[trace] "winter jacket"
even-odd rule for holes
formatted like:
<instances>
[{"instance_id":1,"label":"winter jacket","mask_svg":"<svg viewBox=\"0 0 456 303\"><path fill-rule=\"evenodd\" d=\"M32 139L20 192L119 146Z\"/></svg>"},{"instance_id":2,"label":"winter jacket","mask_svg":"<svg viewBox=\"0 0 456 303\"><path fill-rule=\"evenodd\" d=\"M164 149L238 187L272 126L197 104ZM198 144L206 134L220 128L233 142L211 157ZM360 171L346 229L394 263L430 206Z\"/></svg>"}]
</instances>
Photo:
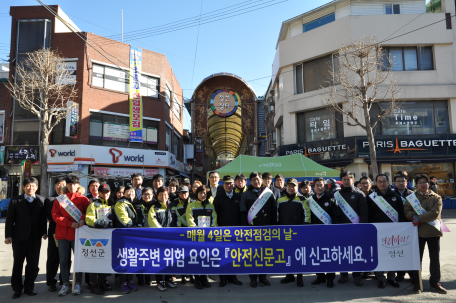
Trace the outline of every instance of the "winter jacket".
<instances>
[{"instance_id":1,"label":"winter jacket","mask_svg":"<svg viewBox=\"0 0 456 303\"><path fill-rule=\"evenodd\" d=\"M212 198L210 197L214 198L211 200L212 202L215 197L216 196L221 193L225 192L223 187L222 185L218 185L216 189L216 195L214 196L213 197L212 192L213 191L209 190L209 192L207 192L207 199ZM206 187L210 189L210 188L210 186L210 185ZM196 197L195 198L196 200Z\"/></svg>"},{"instance_id":2,"label":"winter jacket","mask_svg":"<svg viewBox=\"0 0 456 303\"><path fill-rule=\"evenodd\" d=\"M131 200L124 197L118 200L114 207L114 224L113 224L115 228L121 228L140 227L142 226L142 222L138 225L139 218L135 208L132 203Z\"/></svg>"},{"instance_id":3,"label":"winter jacket","mask_svg":"<svg viewBox=\"0 0 456 303\"><path fill-rule=\"evenodd\" d=\"M171 226L174 227L187 227L186 212L188 205L193 202L190 198L187 198L187 200L183 200L178 197L172 202L171 207L171 211L172 221Z\"/></svg>"},{"instance_id":4,"label":"winter jacket","mask_svg":"<svg viewBox=\"0 0 456 303\"><path fill-rule=\"evenodd\" d=\"M142 199L138 201L134 201L133 206L135 210L139 217L143 217L139 219L139 222L143 222L142 227L147 227L148 225L148 215L149 211L153 204L153 202L156 200L153 200L147 203Z\"/></svg>"},{"instance_id":5,"label":"winter jacket","mask_svg":"<svg viewBox=\"0 0 456 303\"><path fill-rule=\"evenodd\" d=\"M429 189L435 193L438 194L438 191L437 184L433 182L430 182L430 186Z\"/></svg>"},{"instance_id":6,"label":"winter jacket","mask_svg":"<svg viewBox=\"0 0 456 303\"><path fill-rule=\"evenodd\" d=\"M271 195L262 208L257 214L252 221L250 225L255 226L277 225L277 205L276 200L273 194ZM254 203L265 189L265 187L261 187L258 192L254 189L252 185L249 185L247 191L241 195L240 216L240 220L241 226L249 226L248 221L248 213L250 209Z\"/></svg>"},{"instance_id":7,"label":"winter jacket","mask_svg":"<svg viewBox=\"0 0 456 303\"><path fill-rule=\"evenodd\" d=\"M75 221L60 204L56 198L54 204L52 211L52 217L56 223L55 240L66 240L71 241L75 240L75 228L71 227L72 223L80 223ZM79 209L82 214L81 220L85 220L86 213L90 203L89 199L79 193L66 193L68 199Z\"/></svg>"},{"instance_id":8,"label":"winter jacket","mask_svg":"<svg viewBox=\"0 0 456 303\"><path fill-rule=\"evenodd\" d=\"M376 192L371 194L376 194L381 197L397 212L398 216L398 222L405 222L404 208L401 196L389 187L384 194L379 190L377 188ZM393 222L380 208L371 198L369 195L367 198L369 218L369 223L382 223Z\"/></svg>"},{"instance_id":9,"label":"winter jacket","mask_svg":"<svg viewBox=\"0 0 456 303\"><path fill-rule=\"evenodd\" d=\"M436 228L425 222L432 222L437 219L441 222L442 201L441 196L429 190L427 194L423 195L420 191L416 191L415 194L420 203L422 208L427 212L419 216L421 222L418 228L419 233L419 237L423 238L436 237L442 237L442 232L437 230ZM413 215L417 215L413 208L407 200L404 206L405 216L407 220L412 220Z\"/></svg>"},{"instance_id":10,"label":"winter jacket","mask_svg":"<svg viewBox=\"0 0 456 303\"><path fill-rule=\"evenodd\" d=\"M113 226L112 221L113 217L111 213L112 209L109 205L108 201L98 197L94 202L90 204L87 210L85 220L87 226L98 228L112 228Z\"/></svg>"},{"instance_id":11,"label":"winter jacket","mask_svg":"<svg viewBox=\"0 0 456 303\"><path fill-rule=\"evenodd\" d=\"M48 236L53 238L53 236L55 233L56 228L56 224L53 218L52 217L52 211L55 199L56 199L57 195L55 196L47 197L44 202L44 206L47 220L49 220L49 225L47 234Z\"/></svg>"},{"instance_id":12,"label":"winter jacket","mask_svg":"<svg viewBox=\"0 0 456 303\"><path fill-rule=\"evenodd\" d=\"M315 193L312 197L318 204L331 218L332 224L340 224L341 220L344 216L343 212L338 206L336 199L331 195L329 193L325 192L319 199ZM325 224L312 212L311 219L311 224Z\"/></svg>"},{"instance_id":13,"label":"winter jacket","mask_svg":"<svg viewBox=\"0 0 456 303\"><path fill-rule=\"evenodd\" d=\"M187 226L190 227L198 227L198 217L210 217L210 227L217 227L217 215L213 203L213 198L211 197L204 201L196 200L187 206L186 214Z\"/></svg>"},{"instance_id":14,"label":"winter jacket","mask_svg":"<svg viewBox=\"0 0 456 303\"><path fill-rule=\"evenodd\" d=\"M286 190L285 190L282 192L281 193L279 189L278 189L272 185L268 188L273 192L274 198L275 196L276 201L280 198L284 196L286 194Z\"/></svg>"},{"instance_id":15,"label":"winter jacket","mask_svg":"<svg viewBox=\"0 0 456 303\"><path fill-rule=\"evenodd\" d=\"M358 190L353 186L346 187L342 186L340 190L338 191L348 204L352 207L355 212L359 217L359 223L368 223L368 207L364 193L362 191ZM347 217L342 211L343 215L341 219L341 223L352 223L348 217Z\"/></svg>"},{"instance_id":16,"label":"winter jacket","mask_svg":"<svg viewBox=\"0 0 456 303\"><path fill-rule=\"evenodd\" d=\"M240 203L242 195L241 193L232 192L232 196L230 199L225 191L223 193L219 193L215 198L213 203L217 216L217 225L226 227L231 226L240 226Z\"/></svg>"},{"instance_id":17,"label":"winter jacket","mask_svg":"<svg viewBox=\"0 0 456 303\"><path fill-rule=\"evenodd\" d=\"M405 205L406 199L406 197L410 195L411 194L413 194L413 191L408 189L409 188L405 188L404 192L402 193L399 191L397 187L394 190L395 192L401 196L402 201L403 205Z\"/></svg>"},{"instance_id":18,"label":"winter jacket","mask_svg":"<svg viewBox=\"0 0 456 303\"><path fill-rule=\"evenodd\" d=\"M153 204L150 208L148 214L148 226L151 227L172 227L171 222L172 224L172 218L170 210L170 208L162 202L157 200L152 202Z\"/></svg>"},{"instance_id":19,"label":"winter jacket","mask_svg":"<svg viewBox=\"0 0 456 303\"><path fill-rule=\"evenodd\" d=\"M310 209L309 204L306 198L299 193L297 193L294 195L289 195L287 192L284 196L280 197L277 201L278 220L277 225L294 225L311 224L311 213Z\"/></svg>"},{"instance_id":20,"label":"winter jacket","mask_svg":"<svg viewBox=\"0 0 456 303\"><path fill-rule=\"evenodd\" d=\"M248 188L246 185L245 187L241 189L237 187L235 187L234 191L236 192L234 193L238 193L242 194L247 191L247 187Z\"/></svg>"}]
</instances>

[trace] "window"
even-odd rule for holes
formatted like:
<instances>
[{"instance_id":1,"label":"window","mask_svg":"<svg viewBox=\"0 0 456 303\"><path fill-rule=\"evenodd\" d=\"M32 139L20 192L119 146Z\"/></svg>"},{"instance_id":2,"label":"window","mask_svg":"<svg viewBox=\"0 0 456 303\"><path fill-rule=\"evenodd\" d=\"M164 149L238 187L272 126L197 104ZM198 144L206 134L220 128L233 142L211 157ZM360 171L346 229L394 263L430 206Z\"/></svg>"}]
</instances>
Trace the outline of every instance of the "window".
<instances>
[{"instance_id":1,"label":"window","mask_svg":"<svg viewBox=\"0 0 456 303\"><path fill-rule=\"evenodd\" d=\"M306 32L324 25L332 22L335 21L335 13L333 13L315 20L310 22L303 25L303 32Z\"/></svg>"},{"instance_id":2,"label":"window","mask_svg":"<svg viewBox=\"0 0 456 303\"><path fill-rule=\"evenodd\" d=\"M177 159L179 156L179 142L180 138L176 135L178 134L174 134L174 142L173 142L174 144L173 153L176 157Z\"/></svg>"},{"instance_id":3,"label":"window","mask_svg":"<svg viewBox=\"0 0 456 303\"><path fill-rule=\"evenodd\" d=\"M284 144L284 138L283 123L280 127L280 145L283 146Z\"/></svg>"},{"instance_id":4,"label":"window","mask_svg":"<svg viewBox=\"0 0 456 303\"><path fill-rule=\"evenodd\" d=\"M385 5L385 14L400 14L400 4L388 4L390 5Z\"/></svg>"},{"instance_id":5,"label":"window","mask_svg":"<svg viewBox=\"0 0 456 303\"><path fill-rule=\"evenodd\" d=\"M426 47L405 47L399 48L393 47L384 49L384 57L383 61L386 68L388 67L388 63L387 56L389 54L392 61L394 62L392 68L393 71L405 71L428 70L433 70L433 60L432 49L431 45Z\"/></svg>"},{"instance_id":6,"label":"window","mask_svg":"<svg viewBox=\"0 0 456 303\"><path fill-rule=\"evenodd\" d=\"M128 87L129 83L128 78L128 73L123 70L101 65L93 64L93 78L92 85L98 87L109 89L122 92L128 92Z\"/></svg>"},{"instance_id":7,"label":"window","mask_svg":"<svg viewBox=\"0 0 456 303\"><path fill-rule=\"evenodd\" d=\"M178 118L178 120L181 120L181 105L175 94L174 95L173 106L173 110L175 114Z\"/></svg>"},{"instance_id":8,"label":"window","mask_svg":"<svg viewBox=\"0 0 456 303\"><path fill-rule=\"evenodd\" d=\"M309 61L296 66L296 73L295 77L296 85L296 93L298 94L311 91L320 89L322 87L327 87L333 84L333 80L331 75L331 71L333 64L333 60L331 55L325 57Z\"/></svg>"},{"instance_id":9,"label":"window","mask_svg":"<svg viewBox=\"0 0 456 303\"><path fill-rule=\"evenodd\" d=\"M13 145L39 145L39 138L38 134L39 134L38 130L40 129L40 121L15 121L14 126L13 141Z\"/></svg>"},{"instance_id":10,"label":"window","mask_svg":"<svg viewBox=\"0 0 456 303\"><path fill-rule=\"evenodd\" d=\"M140 83L141 95L151 97L158 98L159 94L159 79L157 78L151 77L144 75L140 75L139 80L140 78Z\"/></svg>"},{"instance_id":11,"label":"window","mask_svg":"<svg viewBox=\"0 0 456 303\"><path fill-rule=\"evenodd\" d=\"M339 138L343 137L343 130L342 115L339 113L335 113L326 109L321 109L297 114L297 125L298 143L302 143Z\"/></svg>"},{"instance_id":12,"label":"window","mask_svg":"<svg viewBox=\"0 0 456 303\"><path fill-rule=\"evenodd\" d=\"M73 144L73 138L65 136L66 120L67 119L62 119L53 129L51 135L51 141L50 139L51 144Z\"/></svg>"},{"instance_id":13,"label":"window","mask_svg":"<svg viewBox=\"0 0 456 303\"><path fill-rule=\"evenodd\" d=\"M143 148L158 149L158 132L159 122L145 119L143 121L143 143L137 142L129 142L130 135L129 120L128 116L113 115L100 113L91 112L90 117L89 144L108 146L114 146L136 148Z\"/></svg>"},{"instance_id":14,"label":"window","mask_svg":"<svg viewBox=\"0 0 456 303\"><path fill-rule=\"evenodd\" d=\"M4 141L4 134L5 118L5 111L0 111L0 143L3 143Z\"/></svg>"},{"instance_id":15,"label":"window","mask_svg":"<svg viewBox=\"0 0 456 303\"><path fill-rule=\"evenodd\" d=\"M166 134L165 141L165 150L167 151L171 151L171 129L168 127L166 127L166 132L165 136Z\"/></svg>"},{"instance_id":16,"label":"window","mask_svg":"<svg viewBox=\"0 0 456 303\"><path fill-rule=\"evenodd\" d=\"M171 91L168 85L166 85L165 95L166 97L166 103L169 105L167 106L171 106L170 103L171 95Z\"/></svg>"},{"instance_id":17,"label":"window","mask_svg":"<svg viewBox=\"0 0 456 303\"><path fill-rule=\"evenodd\" d=\"M415 135L438 134L446 134L450 133L448 110L447 101L422 101L418 102L404 102L400 104L400 108L396 110L388 116L382 119L381 128L381 133L384 135ZM378 105L374 110L378 112Z\"/></svg>"}]
</instances>

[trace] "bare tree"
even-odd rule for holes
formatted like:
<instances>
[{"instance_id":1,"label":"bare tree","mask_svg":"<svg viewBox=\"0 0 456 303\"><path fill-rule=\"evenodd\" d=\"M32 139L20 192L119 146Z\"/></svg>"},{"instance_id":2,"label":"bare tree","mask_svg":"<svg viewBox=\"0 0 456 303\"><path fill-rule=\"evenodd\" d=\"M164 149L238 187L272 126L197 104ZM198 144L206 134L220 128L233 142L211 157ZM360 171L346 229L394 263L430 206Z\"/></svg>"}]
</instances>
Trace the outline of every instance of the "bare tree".
<instances>
[{"instance_id":1,"label":"bare tree","mask_svg":"<svg viewBox=\"0 0 456 303\"><path fill-rule=\"evenodd\" d=\"M73 100L78 96L75 84L75 79L71 77L71 71L68 71L62 57L55 51L46 49L28 53L24 61L16 65L16 81L7 83L7 87L12 96L21 107L37 116L40 121L41 128L40 157L41 170L40 191L41 195L47 195L48 190L47 173L47 152L49 144L49 138L53 129L60 121L66 117L68 111L67 102Z\"/></svg>"},{"instance_id":2,"label":"bare tree","mask_svg":"<svg viewBox=\"0 0 456 303\"><path fill-rule=\"evenodd\" d=\"M328 108L345 116L344 123L350 126L359 126L366 131L369 145L372 172L375 178L378 173L376 150L373 131L377 124L382 118L391 114L399 106L396 98L399 92L397 81L391 71L394 64L393 60L376 41L375 37L365 37L347 46L343 46L334 56L334 64L330 66L332 81L329 87L320 89L320 94L322 101ZM379 106L380 110L376 116L371 116L371 106Z\"/></svg>"}]
</instances>

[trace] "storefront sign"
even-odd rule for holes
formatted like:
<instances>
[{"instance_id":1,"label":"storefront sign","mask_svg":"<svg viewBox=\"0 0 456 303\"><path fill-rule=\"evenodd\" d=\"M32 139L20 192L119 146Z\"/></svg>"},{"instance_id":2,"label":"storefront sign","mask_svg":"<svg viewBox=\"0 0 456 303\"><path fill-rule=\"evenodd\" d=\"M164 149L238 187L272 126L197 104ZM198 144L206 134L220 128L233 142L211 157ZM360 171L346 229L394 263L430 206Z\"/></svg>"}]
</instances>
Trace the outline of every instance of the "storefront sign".
<instances>
[{"instance_id":1,"label":"storefront sign","mask_svg":"<svg viewBox=\"0 0 456 303\"><path fill-rule=\"evenodd\" d=\"M64 172L81 171L84 169L85 165L83 164L77 164L75 165L48 165L47 170L49 172Z\"/></svg>"},{"instance_id":2,"label":"storefront sign","mask_svg":"<svg viewBox=\"0 0 456 303\"><path fill-rule=\"evenodd\" d=\"M315 161L320 161L340 159L354 158L356 153L355 152L355 138L341 138L343 139L323 140L325 141L310 142L303 144L293 144L280 146L278 156L283 156L295 154L300 153L311 159Z\"/></svg>"},{"instance_id":3,"label":"storefront sign","mask_svg":"<svg viewBox=\"0 0 456 303\"><path fill-rule=\"evenodd\" d=\"M75 62L63 62L58 65L58 69L59 71L61 67L64 73L66 73L65 77L57 76L56 75L56 79L55 79L57 83L66 85L75 84L76 80L77 62L73 61Z\"/></svg>"},{"instance_id":4,"label":"storefront sign","mask_svg":"<svg viewBox=\"0 0 456 303\"><path fill-rule=\"evenodd\" d=\"M37 146L6 146L5 164L19 164L24 160L29 160L34 164L39 164L39 147Z\"/></svg>"},{"instance_id":5,"label":"storefront sign","mask_svg":"<svg viewBox=\"0 0 456 303\"><path fill-rule=\"evenodd\" d=\"M130 142L143 142L143 112L142 97L140 91L140 85L139 77L141 72L142 66L142 49L130 45L130 83L129 88L130 110Z\"/></svg>"},{"instance_id":6,"label":"storefront sign","mask_svg":"<svg viewBox=\"0 0 456 303\"><path fill-rule=\"evenodd\" d=\"M234 114L237 110L240 98L237 93L229 89L219 89L212 93L210 102L212 111L217 115L221 117L228 117Z\"/></svg>"},{"instance_id":7,"label":"storefront sign","mask_svg":"<svg viewBox=\"0 0 456 303\"><path fill-rule=\"evenodd\" d=\"M200 166L203 165L203 157L204 139L202 138L195 138L195 146L196 158L196 162L195 164Z\"/></svg>"},{"instance_id":8,"label":"storefront sign","mask_svg":"<svg viewBox=\"0 0 456 303\"><path fill-rule=\"evenodd\" d=\"M66 137L77 138L78 126L78 122L79 104L75 102L71 101L68 101L67 105L68 109L66 120L65 135Z\"/></svg>"},{"instance_id":9,"label":"storefront sign","mask_svg":"<svg viewBox=\"0 0 456 303\"><path fill-rule=\"evenodd\" d=\"M4 160L5 148L6 147L2 146L0 148L0 165L3 165L4 164Z\"/></svg>"},{"instance_id":10,"label":"storefront sign","mask_svg":"<svg viewBox=\"0 0 456 303\"><path fill-rule=\"evenodd\" d=\"M121 176L130 176L135 173L139 173L143 175L145 177L151 177L159 173L159 169L146 169L124 168L120 168L100 167L95 167L94 170L94 174L97 175L108 176L106 175Z\"/></svg>"},{"instance_id":11,"label":"storefront sign","mask_svg":"<svg viewBox=\"0 0 456 303\"><path fill-rule=\"evenodd\" d=\"M32 166L32 164L30 160L24 160L21 162L22 170L22 180L31 176Z\"/></svg>"}]
</instances>

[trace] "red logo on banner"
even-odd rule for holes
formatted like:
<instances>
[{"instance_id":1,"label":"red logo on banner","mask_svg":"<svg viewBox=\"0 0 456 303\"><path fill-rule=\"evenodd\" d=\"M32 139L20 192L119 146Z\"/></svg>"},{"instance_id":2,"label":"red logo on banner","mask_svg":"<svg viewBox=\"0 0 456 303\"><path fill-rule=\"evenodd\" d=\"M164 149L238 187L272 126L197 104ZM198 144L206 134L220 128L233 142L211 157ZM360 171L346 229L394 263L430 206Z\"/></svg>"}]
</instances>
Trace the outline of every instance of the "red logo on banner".
<instances>
[{"instance_id":1,"label":"red logo on banner","mask_svg":"<svg viewBox=\"0 0 456 303\"><path fill-rule=\"evenodd\" d=\"M51 157L54 157L57 151L54 149L50 149L49 152L51 153Z\"/></svg>"},{"instance_id":2,"label":"red logo on banner","mask_svg":"<svg viewBox=\"0 0 456 303\"><path fill-rule=\"evenodd\" d=\"M113 158L113 160L112 158L113 163L118 163L120 155L121 156L122 156L122 152L120 150L113 148L112 147L109 151L111 154Z\"/></svg>"}]
</instances>

